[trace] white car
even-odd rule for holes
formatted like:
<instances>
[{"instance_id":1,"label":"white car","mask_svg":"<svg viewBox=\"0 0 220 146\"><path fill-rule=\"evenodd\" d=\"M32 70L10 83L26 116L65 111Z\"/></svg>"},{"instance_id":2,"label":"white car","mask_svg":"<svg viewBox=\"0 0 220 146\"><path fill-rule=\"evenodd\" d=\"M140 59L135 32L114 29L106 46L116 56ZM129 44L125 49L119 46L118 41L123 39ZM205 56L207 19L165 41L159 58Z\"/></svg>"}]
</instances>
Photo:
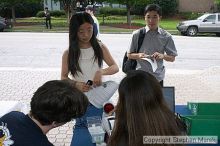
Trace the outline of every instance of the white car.
<instances>
[{"instance_id":1,"label":"white car","mask_svg":"<svg viewBox=\"0 0 220 146\"><path fill-rule=\"evenodd\" d=\"M0 32L3 32L6 27L5 19L1 17L0 18Z\"/></svg>"},{"instance_id":2,"label":"white car","mask_svg":"<svg viewBox=\"0 0 220 146\"><path fill-rule=\"evenodd\" d=\"M220 36L220 13L206 13L195 20L191 20L185 21L180 22L177 26L177 28L181 33L183 35L192 36L196 36L198 32L199 33L216 33L217 36Z\"/></svg>"}]
</instances>

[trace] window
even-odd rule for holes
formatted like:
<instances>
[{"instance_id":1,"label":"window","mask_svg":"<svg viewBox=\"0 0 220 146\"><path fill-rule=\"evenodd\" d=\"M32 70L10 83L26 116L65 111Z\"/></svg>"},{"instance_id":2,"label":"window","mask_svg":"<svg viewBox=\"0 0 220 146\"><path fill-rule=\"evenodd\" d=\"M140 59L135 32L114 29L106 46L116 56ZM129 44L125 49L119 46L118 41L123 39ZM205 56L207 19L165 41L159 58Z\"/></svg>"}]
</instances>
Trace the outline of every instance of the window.
<instances>
[{"instance_id":1,"label":"window","mask_svg":"<svg viewBox=\"0 0 220 146\"><path fill-rule=\"evenodd\" d=\"M204 22L215 22L216 18L216 15L211 15L205 18L206 21Z\"/></svg>"},{"instance_id":2,"label":"window","mask_svg":"<svg viewBox=\"0 0 220 146\"><path fill-rule=\"evenodd\" d=\"M218 14L218 20L220 23L220 14Z\"/></svg>"}]
</instances>

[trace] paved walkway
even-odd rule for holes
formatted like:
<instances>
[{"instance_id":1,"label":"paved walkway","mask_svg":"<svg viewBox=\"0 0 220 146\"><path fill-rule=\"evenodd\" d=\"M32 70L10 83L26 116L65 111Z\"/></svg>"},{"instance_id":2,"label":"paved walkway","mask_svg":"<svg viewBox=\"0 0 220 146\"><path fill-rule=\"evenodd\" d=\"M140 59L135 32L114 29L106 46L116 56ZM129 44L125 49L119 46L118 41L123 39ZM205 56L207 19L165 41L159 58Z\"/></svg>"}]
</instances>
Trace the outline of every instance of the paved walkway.
<instances>
[{"instance_id":1,"label":"paved walkway","mask_svg":"<svg viewBox=\"0 0 220 146\"><path fill-rule=\"evenodd\" d=\"M220 102L220 66L214 67L203 70L167 70L166 77L164 82L165 86L175 86L176 104L185 104L189 101L210 102ZM28 104L33 93L37 88L47 81L50 80L60 79L60 68L48 68L42 69L32 68L28 68L0 67L0 80L1 78L0 87L0 100L16 100ZM51 130L48 134L49 140L57 146L69 146L71 141L72 133L72 129L74 124L75 123L71 122L61 127ZM106 80L113 80L119 83L124 75L121 71L115 75L105 77ZM117 102L117 93L113 96L114 102Z\"/></svg>"}]
</instances>

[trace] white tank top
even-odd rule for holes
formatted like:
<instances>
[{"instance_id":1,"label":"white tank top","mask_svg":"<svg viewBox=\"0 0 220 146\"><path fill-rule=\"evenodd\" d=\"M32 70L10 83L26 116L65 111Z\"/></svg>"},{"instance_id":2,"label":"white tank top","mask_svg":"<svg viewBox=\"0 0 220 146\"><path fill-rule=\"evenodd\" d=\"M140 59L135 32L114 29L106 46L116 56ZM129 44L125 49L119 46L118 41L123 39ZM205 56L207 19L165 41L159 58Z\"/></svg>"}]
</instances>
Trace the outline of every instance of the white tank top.
<instances>
[{"instance_id":1,"label":"white tank top","mask_svg":"<svg viewBox=\"0 0 220 146\"><path fill-rule=\"evenodd\" d=\"M81 52L79 60L79 65L82 71L82 73L77 71L77 75L74 76L74 79L77 81L83 82L87 82L89 80L93 80L94 76L97 70L98 71L100 69L98 65L98 62L97 59L94 63L94 51L92 47L85 49L80 49Z\"/></svg>"}]
</instances>

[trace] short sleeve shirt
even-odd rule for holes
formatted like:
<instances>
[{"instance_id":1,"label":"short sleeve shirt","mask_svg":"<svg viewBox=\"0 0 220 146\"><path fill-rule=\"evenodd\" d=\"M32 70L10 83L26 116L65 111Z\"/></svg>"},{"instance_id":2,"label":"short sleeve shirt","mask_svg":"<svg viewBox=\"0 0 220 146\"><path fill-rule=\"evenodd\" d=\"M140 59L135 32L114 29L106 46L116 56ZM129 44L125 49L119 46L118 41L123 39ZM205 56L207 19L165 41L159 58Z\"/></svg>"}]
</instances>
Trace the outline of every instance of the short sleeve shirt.
<instances>
[{"instance_id":1,"label":"short sleeve shirt","mask_svg":"<svg viewBox=\"0 0 220 146\"><path fill-rule=\"evenodd\" d=\"M164 30L160 28L157 29L157 31L153 31L146 27L146 31L144 39L141 47L139 51L140 52L146 53L147 55L151 55L155 52L160 52L158 53L166 54L172 56L178 56L177 51L173 40L171 34ZM160 81L164 79L165 73L165 68L163 63L163 59L159 60L157 60L157 65L158 67L154 73L150 63L148 61L144 60L137 60L137 68L135 69L142 70L143 70L152 74L156 77L158 81ZM135 51L138 45L138 38L140 31L138 30L133 33L133 35L130 47L128 51L128 53L136 52Z\"/></svg>"}]
</instances>

